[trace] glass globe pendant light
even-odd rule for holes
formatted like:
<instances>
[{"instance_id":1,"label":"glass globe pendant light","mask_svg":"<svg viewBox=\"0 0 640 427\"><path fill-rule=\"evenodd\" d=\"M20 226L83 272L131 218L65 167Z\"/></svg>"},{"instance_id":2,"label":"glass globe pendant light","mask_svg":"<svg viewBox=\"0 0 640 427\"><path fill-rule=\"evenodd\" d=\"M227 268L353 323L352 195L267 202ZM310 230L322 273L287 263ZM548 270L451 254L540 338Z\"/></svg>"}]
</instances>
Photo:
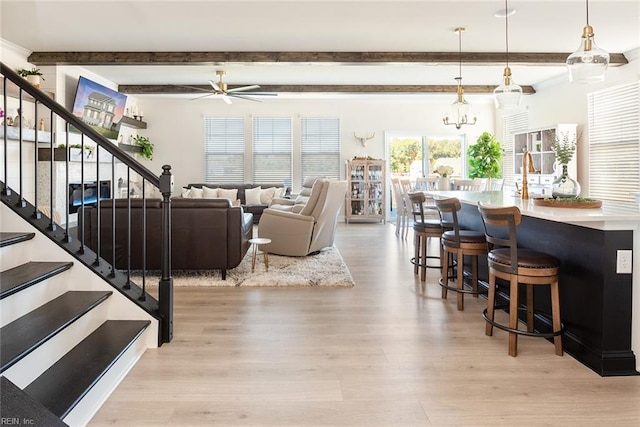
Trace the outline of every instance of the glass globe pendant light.
<instances>
[{"instance_id":1,"label":"glass globe pendant light","mask_svg":"<svg viewBox=\"0 0 640 427\"><path fill-rule=\"evenodd\" d=\"M605 78L610 58L609 53L601 49L595 44L593 28L589 24L588 0L586 0L586 26L584 27L580 47L567 58L566 63L569 73L569 82L588 83L601 81Z\"/></svg>"},{"instance_id":2,"label":"glass globe pendant light","mask_svg":"<svg viewBox=\"0 0 640 427\"><path fill-rule=\"evenodd\" d=\"M446 125L453 125L459 130L463 125L474 125L477 121L477 117L473 117L472 122L469 119L471 108L470 104L464 99L464 91L462 85L461 64L462 64L461 41L461 33L465 31L465 27L457 27L454 31L458 33L459 39L459 75L455 79L457 82L457 94L456 101L452 102L450 112L443 117L443 123Z\"/></svg>"},{"instance_id":3,"label":"glass globe pendant light","mask_svg":"<svg viewBox=\"0 0 640 427\"><path fill-rule=\"evenodd\" d=\"M511 71L508 60L508 18L509 12L507 0L505 0L505 29L506 65L504 70L502 83L494 89L494 98L495 104L498 109L506 109L517 108L520 104L522 93L522 87L512 82Z\"/></svg>"}]
</instances>

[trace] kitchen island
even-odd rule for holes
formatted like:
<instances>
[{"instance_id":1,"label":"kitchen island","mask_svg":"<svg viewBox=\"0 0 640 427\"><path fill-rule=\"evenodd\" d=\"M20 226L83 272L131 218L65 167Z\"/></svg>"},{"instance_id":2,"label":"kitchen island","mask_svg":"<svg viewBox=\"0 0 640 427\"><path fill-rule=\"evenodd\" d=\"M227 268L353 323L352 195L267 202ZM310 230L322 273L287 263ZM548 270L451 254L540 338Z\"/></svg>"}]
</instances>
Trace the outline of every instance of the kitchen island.
<instances>
[{"instance_id":1,"label":"kitchen island","mask_svg":"<svg viewBox=\"0 0 640 427\"><path fill-rule=\"evenodd\" d=\"M458 217L461 227L484 232L481 218L477 206L478 202L495 206L518 206L523 214L522 222L518 229L518 241L520 246L551 254L561 260L560 281L561 314L566 331L563 337L564 350L602 376L637 375L640 370L640 363L634 354L640 352L640 255L640 206L630 203L604 201L601 208L582 209L535 206L533 199L523 199L511 192L430 191L430 194L440 197L458 197L463 205ZM632 273L617 273L617 257L620 250L632 250ZM550 312L548 290L544 287L536 287L535 307L542 312ZM540 315L536 320L536 329L546 332L552 330L547 320ZM499 286L498 301L503 304L508 302L508 286ZM481 261L480 279L486 281L488 276L486 261Z\"/></svg>"}]
</instances>

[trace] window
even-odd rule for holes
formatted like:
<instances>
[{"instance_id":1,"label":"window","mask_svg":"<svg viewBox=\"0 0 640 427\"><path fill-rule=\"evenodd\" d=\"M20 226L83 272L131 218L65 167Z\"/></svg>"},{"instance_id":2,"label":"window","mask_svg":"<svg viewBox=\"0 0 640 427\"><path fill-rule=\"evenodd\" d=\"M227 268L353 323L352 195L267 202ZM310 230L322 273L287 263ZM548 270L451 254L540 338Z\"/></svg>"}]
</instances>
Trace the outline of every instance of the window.
<instances>
[{"instance_id":1,"label":"window","mask_svg":"<svg viewBox=\"0 0 640 427\"><path fill-rule=\"evenodd\" d=\"M204 123L205 129L205 183L240 183L244 182L244 119L240 117L205 117Z\"/></svg>"},{"instance_id":2,"label":"window","mask_svg":"<svg viewBox=\"0 0 640 427\"><path fill-rule=\"evenodd\" d=\"M284 183L290 186L292 173L292 125L291 118L286 117L282 118L260 117L253 118L253 183Z\"/></svg>"},{"instance_id":3,"label":"window","mask_svg":"<svg viewBox=\"0 0 640 427\"><path fill-rule=\"evenodd\" d=\"M302 179L308 176L325 176L338 179L340 175L340 122L339 118L301 118L301 175Z\"/></svg>"},{"instance_id":4,"label":"window","mask_svg":"<svg viewBox=\"0 0 640 427\"><path fill-rule=\"evenodd\" d=\"M528 113L525 111L503 117L503 156L502 171L505 182L514 183L514 172L515 168L514 161L514 134L522 133L528 131Z\"/></svg>"},{"instance_id":5,"label":"window","mask_svg":"<svg viewBox=\"0 0 640 427\"><path fill-rule=\"evenodd\" d=\"M635 82L588 94L589 157L589 196L595 198L622 201L633 201L632 192L640 191L640 84Z\"/></svg>"}]
</instances>

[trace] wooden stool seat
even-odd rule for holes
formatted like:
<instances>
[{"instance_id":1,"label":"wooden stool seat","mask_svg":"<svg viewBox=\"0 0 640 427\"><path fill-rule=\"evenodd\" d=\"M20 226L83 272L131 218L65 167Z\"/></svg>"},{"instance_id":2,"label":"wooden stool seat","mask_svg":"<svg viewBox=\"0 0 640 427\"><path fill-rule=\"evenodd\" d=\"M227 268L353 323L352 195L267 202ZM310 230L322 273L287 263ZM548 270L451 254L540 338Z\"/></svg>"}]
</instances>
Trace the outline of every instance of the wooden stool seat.
<instances>
[{"instance_id":1,"label":"wooden stool seat","mask_svg":"<svg viewBox=\"0 0 640 427\"><path fill-rule=\"evenodd\" d=\"M434 200L441 215L442 222L448 224L451 230L445 230L441 236L441 243L443 250L443 258L441 262L443 266L442 273L439 283L442 288L442 298L446 300L449 289L457 293L457 310L464 310L464 294L471 294L475 297L479 295L478 282L478 256L487 254L488 250L487 243L484 233L461 229L458 223L457 213L461 208L460 200L454 197ZM464 265L464 256L471 256L471 289L465 288L464 283L465 278ZM457 264L456 276L449 276L449 267ZM449 279L458 279L455 287L449 285ZM456 261L451 260L455 254Z\"/></svg>"},{"instance_id":2,"label":"wooden stool seat","mask_svg":"<svg viewBox=\"0 0 640 427\"><path fill-rule=\"evenodd\" d=\"M487 256L489 271L489 286L487 306L483 313L486 324L486 335L492 335L494 326L509 333L509 341L508 354L515 357L517 353L517 336L523 335L547 338L553 338L556 355L563 356L562 336L564 329L560 315L559 282L560 261L554 256L531 249L518 248L516 228L521 223L521 213L517 207L488 207L479 203L478 207L484 224L486 239L490 246L490 250ZM509 326L498 323L494 319L496 305L496 277L509 282ZM551 314L534 312L534 286L550 286ZM547 333L534 330L534 316L550 318L552 325L552 332ZM526 285L526 304L524 308L519 307L519 284ZM526 311L526 331L518 328L519 311ZM506 238L504 231L505 227L508 232Z\"/></svg>"}]
</instances>

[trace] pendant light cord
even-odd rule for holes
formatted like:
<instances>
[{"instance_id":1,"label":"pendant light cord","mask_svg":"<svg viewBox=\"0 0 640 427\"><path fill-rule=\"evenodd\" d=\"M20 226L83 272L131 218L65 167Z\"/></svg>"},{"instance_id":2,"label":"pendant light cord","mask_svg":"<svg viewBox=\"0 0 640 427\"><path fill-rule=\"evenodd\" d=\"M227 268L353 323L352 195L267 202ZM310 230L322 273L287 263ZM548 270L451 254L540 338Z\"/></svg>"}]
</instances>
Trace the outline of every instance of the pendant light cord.
<instances>
[{"instance_id":1,"label":"pendant light cord","mask_svg":"<svg viewBox=\"0 0 640 427\"><path fill-rule=\"evenodd\" d=\"M462 80L461 71L462 56L461 49L461 38L462 28L458 29L459 41L459 75L460 81L459 79L459 84L461 84L461 78Z\"/></svg>"},{"instance_id":2,"label":"pendant light cord","mask_svg":"<svg viewBox=\"0 0 640 427\"><path fill-rule=\"evenodd\" d=\"M585 0L586 4L586 21L587 27L589 24L589 5L588 0Z\"/></svg>"},{"instance_id":3,"label":"pendant light cord","mask_svg":"<svg viewBox=\"0 0 640 427\"><path fill-rule=\"evenodd\" d=\"M505 49L506 55L506 67L509 67L508 55L509 51L508 44L508 14L509 16L508 7L508 0L505 0L505 41L506 51Z\"/></svg>"}]
</instances>

